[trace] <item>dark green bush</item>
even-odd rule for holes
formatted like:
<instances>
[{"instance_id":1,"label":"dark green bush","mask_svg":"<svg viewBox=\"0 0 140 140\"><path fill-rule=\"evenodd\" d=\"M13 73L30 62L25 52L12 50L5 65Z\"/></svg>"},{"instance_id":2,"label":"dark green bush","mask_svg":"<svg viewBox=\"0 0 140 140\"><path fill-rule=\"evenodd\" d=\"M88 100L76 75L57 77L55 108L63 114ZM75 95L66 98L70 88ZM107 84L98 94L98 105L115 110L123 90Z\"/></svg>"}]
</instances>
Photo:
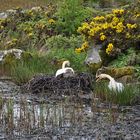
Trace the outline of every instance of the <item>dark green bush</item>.
<instances>
[{"instance_id":1,"label":"dark green bush","mask_svg":"<svg viewBox=\"0 0 140 140\"><path fill-rule=\"evenodd\" d=\"M80 47L80 46L82 43L82 37L80 36L74 37L76 36L66 37L65 37L61 35L56 35L58 36L53 36L47 39L46 42L46 46L49 48L74 48L72 49L79 47Z\"/></svg>"},{"instance_id":2,"label":"dark green bush","mask_svg":"<svg viewBox=\"0 0 140 140\"><path fill-rule=\"evenodd\" d=\"M78 33L77 32L77 30L78 26L82 23L81 22L90 17L91 17L92 11L87 8L86 8L81 4L83 4L81 0L62 0L62 2L60 2L57 13L56 12L57 19L58 17L57 26L57 30L58 32L69 36L69 35L74 34Z\"/></svg>"}]
</instances>

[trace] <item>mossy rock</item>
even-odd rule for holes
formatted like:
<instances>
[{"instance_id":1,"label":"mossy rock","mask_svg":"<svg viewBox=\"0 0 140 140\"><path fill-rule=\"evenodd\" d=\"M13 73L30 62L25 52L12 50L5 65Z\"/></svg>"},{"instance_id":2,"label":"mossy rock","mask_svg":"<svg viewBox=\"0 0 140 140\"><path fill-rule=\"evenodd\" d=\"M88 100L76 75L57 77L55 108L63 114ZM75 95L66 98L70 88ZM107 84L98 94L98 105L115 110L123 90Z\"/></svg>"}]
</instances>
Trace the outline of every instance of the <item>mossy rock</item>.
<instances>
[{"instance_id":1,"label":"mossy rock","mask_svg":"<svg viewBox=\"0 0 140 140\"><path fill-rule=\"evenodd\" d=\"M91 73L95 74L98 69L102 66L102 62L101 61L98 63L93 63L89 65L88 66L90 70Z\"/></svg>"},{"instance_id":2,"label":"mossy rock","mask_svg":"<svg viewBox=\"0 0 140 140\"><path fill-rule=\"evenodd\" d=\"M97 74L105 73L110 75L115 78L119 78L125 76L125 75L129 75L133 76L135 72L135 68L131 66L128 66L119 68L109 67L103 67L99 69L98 68Z\"/></svg>"},{"instance_id":3,"label":"mossy rock","mask_svg":"<svg viewBox=\"0 0 140 140\"><path fill-rule=\"evenodd\" d=\"M6 55L3 60L3 64L6 65L11 65L15 64L17 60L14 54L10 53Z\"/></svg>"}]
</instances>

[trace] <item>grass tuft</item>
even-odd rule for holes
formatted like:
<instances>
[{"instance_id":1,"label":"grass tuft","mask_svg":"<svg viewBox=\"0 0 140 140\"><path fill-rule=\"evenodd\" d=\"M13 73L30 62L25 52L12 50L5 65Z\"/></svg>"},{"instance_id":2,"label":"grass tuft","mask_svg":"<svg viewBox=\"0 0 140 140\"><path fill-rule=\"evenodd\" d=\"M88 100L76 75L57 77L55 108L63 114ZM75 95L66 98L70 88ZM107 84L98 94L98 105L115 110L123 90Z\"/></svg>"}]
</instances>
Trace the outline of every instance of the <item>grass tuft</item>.
<instances>
[{"instance_id":1,"label":"grass tuft","mask_svg":"<svg viewBox=\"0 0 140 140\"><path fill-rule=\"evenodd\" d=\"M96 87L95 90L96 96L97 96L103 100L104 101L105 101L121 105L131 105L133 100L137 95L140 96L140 88L139 86L135 86L135 87L134 89L133 85L125 85L125 87L123 91L121 92L117 92L109 90L108 86L106 82L102 82L104 83L96 83Z\"/></svg>"}]
</instances>

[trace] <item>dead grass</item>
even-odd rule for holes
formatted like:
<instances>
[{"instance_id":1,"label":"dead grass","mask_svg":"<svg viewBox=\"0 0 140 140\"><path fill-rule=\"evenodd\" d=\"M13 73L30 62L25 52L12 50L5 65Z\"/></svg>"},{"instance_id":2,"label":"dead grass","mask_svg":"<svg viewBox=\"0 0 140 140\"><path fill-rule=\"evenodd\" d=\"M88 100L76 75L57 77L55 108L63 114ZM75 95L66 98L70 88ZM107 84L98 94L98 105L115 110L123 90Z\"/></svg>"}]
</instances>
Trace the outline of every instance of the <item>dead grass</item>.
<instances>
[{"instance_id":1,"label":"dead grass","mask_svg":"<svg viewBox=\"0 0 140 140\"><path fill-rule=\"evenodd\" d=\"M47 0L0 0L0 11L4 11L8 9L13 9L17 7L28 8L30 8L36 6L45 6L46 5L51 1ZM51 0L52 4L55 0Z\"/></svg>"}]
</instances>

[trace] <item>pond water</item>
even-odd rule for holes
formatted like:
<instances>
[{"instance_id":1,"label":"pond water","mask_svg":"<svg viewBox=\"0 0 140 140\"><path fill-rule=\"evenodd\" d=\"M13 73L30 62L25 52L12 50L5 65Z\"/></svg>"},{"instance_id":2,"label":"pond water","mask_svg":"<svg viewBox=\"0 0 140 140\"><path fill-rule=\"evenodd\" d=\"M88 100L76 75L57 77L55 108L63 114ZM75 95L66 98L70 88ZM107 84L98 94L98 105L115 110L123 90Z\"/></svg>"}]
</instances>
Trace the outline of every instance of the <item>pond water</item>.
<instances>
[{"instance_id":1,"label":"pond water","mask_svg":"<svg viewBox=\"0 0 140 140\"><path fill-rule=\"evenodd\" d=\"M86 102L82 101L77 102L75 101L69 101L67 97L64 101L54 101L46 103L42 102L43 103L34 102L24 95L17 100L15 100L15 97L8 97L6 96L0 99L0 139L25 139L23 140L36 139L55 140L59 139L78 140L91 140L115 138L120 138L118 137L125 138L130 133L130 138L134 137L138 138L140 133L139 132L140 130L139 121L133 121L134 118L138 119L138 115L140 115L139 111L140 107L138 106L138 110L134 111L132 107L128 107L123 110L123 112L115 105L111 105L102 103L97 99L93 101ZM127 125L128 121L131 124ZM133 132L135 134L133 137ZM132 126L129 125L132 124Z\"/></svg>"},{"instance_id":2,"label":"pond water","mask_svg":"<svg viewBox=\"0 0 140 140\"><path fill-rule=\"evenodd\" d=\"M6 82L1 82L0 99L0 140L6 139L9 140L56 140L106 140L110 139L112 140L117 139L130 140L134 139L139 140L140 136L140 105L132 106L119 106L109 103L102 102L96 97L94 97L94 92L91 98L80 98L76 99L76 96L66 96L62 98L56 98L47 100L46 98L43 98L43 94L37 94L21 93L20 88L11 82Z\"/></svg>"}]
</instances>

